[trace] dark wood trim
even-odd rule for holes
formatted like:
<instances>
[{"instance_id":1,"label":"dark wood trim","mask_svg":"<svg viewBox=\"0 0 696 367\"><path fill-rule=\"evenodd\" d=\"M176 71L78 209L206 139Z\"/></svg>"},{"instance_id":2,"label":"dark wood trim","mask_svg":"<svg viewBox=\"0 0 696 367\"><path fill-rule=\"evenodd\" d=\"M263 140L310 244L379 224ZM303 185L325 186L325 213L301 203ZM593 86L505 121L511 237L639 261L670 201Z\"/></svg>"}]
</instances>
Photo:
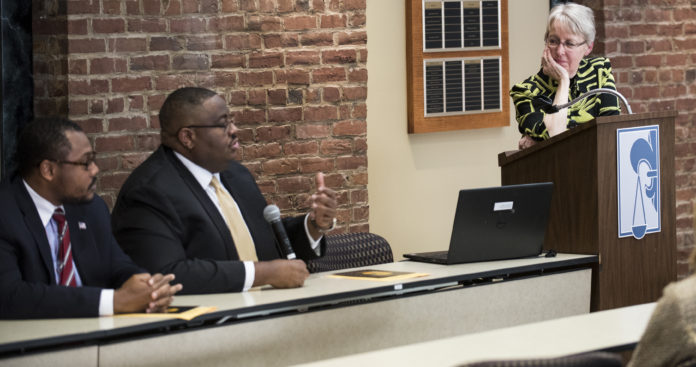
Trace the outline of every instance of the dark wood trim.
<instances>
[{"instance_id":1,"label":"dark wood trim","mask_svg":"<svg viewBox=\"0 0 696 367\"><path fill-rule=\"evenodd\" d=\"M561 252L599 255L600 262L597 273L593 275L593 291L592 310L600 310L655 301L661 296L662 288L670 282L676 280L676 218L674 168L674 122L676 111L602 117L521 151L499 153L502 185L550 181L555 183L545 247ZM654 124L660 127L661 232L646 235L641 241L631 237L618 238L616 129Z\"/></svg>"},{"instance_id":2,"label":"dark wood trim","mask_svg":"<svg viewBox=\"0 0 696 367\"><path fill-rule=\"evenodd\" d=\"M407 91L408 133L422 133L507 126L510 124L510 99L507 94L509 90L508 11L508 5L507 0L500 0L501 48L496 50L486 50L435 52L423 53L422 0L406 0L406 26ZM423 70L423 60L459 57L484 57L487 56L501 56L501 98L502 108L500 112L491 112L471 113L458 115L425 117L424 111Z\"/></svg>"}]
</instances>

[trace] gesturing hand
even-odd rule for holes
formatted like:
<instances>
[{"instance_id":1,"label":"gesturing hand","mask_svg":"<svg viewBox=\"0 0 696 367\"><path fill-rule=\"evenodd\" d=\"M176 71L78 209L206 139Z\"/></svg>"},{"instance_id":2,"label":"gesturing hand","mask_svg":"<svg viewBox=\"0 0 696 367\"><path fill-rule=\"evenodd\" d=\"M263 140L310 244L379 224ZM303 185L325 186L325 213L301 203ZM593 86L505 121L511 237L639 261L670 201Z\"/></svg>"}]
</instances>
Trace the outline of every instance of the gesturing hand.
<instances>
[{"instance_id":1,"label":"gesturing hand","mask_svg":"<svg viewBox=\"0 0 696 367\"><path fill-rule=\"evenodd\" d=\"M317 192L311 196L311 210L309 216L310 221L317 227L316 230L328 229L333 225L333 221L336 215L336 209L337 205L336 200L336 193L331 189L325 186L323 173L319 172L316 177Z\"/></svg>"}]
</instances>

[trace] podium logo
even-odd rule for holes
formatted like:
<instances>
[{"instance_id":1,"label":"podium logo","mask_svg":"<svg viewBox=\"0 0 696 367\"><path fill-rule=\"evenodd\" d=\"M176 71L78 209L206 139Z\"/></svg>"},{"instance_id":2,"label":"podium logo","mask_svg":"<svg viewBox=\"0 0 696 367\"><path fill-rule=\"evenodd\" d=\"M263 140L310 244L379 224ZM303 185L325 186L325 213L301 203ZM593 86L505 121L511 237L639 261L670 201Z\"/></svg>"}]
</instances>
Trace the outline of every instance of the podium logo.
<instances>
[{"instance_id":1,"label":"podium logo","mask_svg":"<svg viewBox=\"0 0 696 367\"><path fill-rule=\"evenodd\" d=\"M659 125L653 125L634 128L617 129L617 159L618 213L619 237L633 236L637 239L641 239L648 233L652 233L661 231L659 145Z\"/></svg>"}]
</instances>

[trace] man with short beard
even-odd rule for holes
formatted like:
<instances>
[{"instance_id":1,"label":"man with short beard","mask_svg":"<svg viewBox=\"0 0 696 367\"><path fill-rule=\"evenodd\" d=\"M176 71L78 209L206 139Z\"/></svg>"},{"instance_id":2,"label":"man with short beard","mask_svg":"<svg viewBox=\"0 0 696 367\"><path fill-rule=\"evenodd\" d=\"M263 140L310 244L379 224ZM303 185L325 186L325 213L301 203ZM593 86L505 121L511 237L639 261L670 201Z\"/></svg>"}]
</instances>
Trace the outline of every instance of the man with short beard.
<instances>
[{"instance_id":1,"label":"man with short beard","mask_svg":"<svg viewBox=\"0 0 696 367\"><path fill-rule=\"evenodd\" d=\"M18 174L0 183L0 292L0 318L93 317L120 313L164 311L182 285L170 285L174 275L156 274L152 276L137 266L122 252L111 232L109 211L103 200L95 194L96 175L99 170L95 162L95 154L86 135L78 125L71 121L59 118L46 118L31 122L23 130L18 142L16 156L19 166Z\"/></svg>"}]
</instances>

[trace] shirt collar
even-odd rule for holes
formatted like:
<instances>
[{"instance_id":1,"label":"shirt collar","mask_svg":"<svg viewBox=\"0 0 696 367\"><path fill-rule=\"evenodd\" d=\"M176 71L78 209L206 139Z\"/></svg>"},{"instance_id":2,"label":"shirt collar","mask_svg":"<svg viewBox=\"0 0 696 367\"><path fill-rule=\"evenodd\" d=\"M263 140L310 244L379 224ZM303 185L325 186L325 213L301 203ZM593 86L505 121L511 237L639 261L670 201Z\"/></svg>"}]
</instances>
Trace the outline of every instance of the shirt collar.
<instances>
[{"instance_id":1,"label":"shirt collar","mask_svg":"<svg viewBox=\"0 0 696 367\"><path fill-rule=\"evenodd\" d=\"M54 213L56 208L60 208L64 211L63 204L57 207L49 201L41 196L24 180L22 180L37 210L43 226L46 227L51 219Z\"/></svg>"},{"instance_id":2,"label":"shirt collar","mask_svg":"<svg viewBox=\"0 0 696 367\"><path fill-rule=\"evenodd\" d=\"M212 173L206 169L198 165L187 158L178 152L174 151L175 156L181 161L183 165L187 168L204 190L209 186L211 182L213 177L215 177L220 181L219 173Z\"/></svg>"}]
</instances>

